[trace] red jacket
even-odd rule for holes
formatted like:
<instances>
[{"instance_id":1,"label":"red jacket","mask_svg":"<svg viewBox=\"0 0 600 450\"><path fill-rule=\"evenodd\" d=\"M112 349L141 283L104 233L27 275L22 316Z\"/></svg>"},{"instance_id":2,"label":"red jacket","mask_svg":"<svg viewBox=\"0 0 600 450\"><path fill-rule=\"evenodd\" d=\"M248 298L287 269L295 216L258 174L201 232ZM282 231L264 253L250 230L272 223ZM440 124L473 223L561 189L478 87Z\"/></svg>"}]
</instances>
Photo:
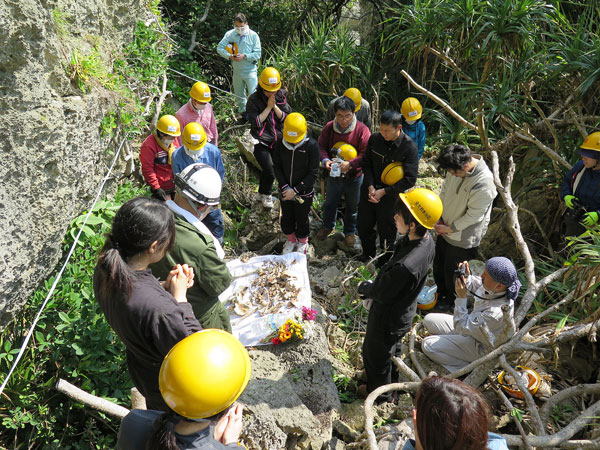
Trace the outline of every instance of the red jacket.
<instances>
[{"instance_id":1,"label":"red jacket","mask_svg":"<svg viewBox=\"0 0 600 450\"><path fill-rule=\"evenodd\" d=\"M329 152L336 143L342 141L351 145L357 150L357 157L349 161L352 169L348 173L347 178L358 178L362 173L362 159L368 143L371 134L367 126L357 120L354 130L349 133L343 134L337 133L333 127L334 121L329 121L322 130L318 140L322 162L323 161L330 158Z\"/></svg>"},{"instance_id":2,"label":"red jacket","mask_svg":"<svg viewBox=\"0 0 600 450\"><path fill-rule=\"evenodd\" d=\"M172 169L170 164L168 152L163 149L157 142L153 133L144 140L141 147L140 154L141 168L142 174L147 184L154 190L161 188L164 190L173 190L175 187ZM172 144L173 149L179 148L181 145L178 136Z\"/></svg>"}]
</instances>

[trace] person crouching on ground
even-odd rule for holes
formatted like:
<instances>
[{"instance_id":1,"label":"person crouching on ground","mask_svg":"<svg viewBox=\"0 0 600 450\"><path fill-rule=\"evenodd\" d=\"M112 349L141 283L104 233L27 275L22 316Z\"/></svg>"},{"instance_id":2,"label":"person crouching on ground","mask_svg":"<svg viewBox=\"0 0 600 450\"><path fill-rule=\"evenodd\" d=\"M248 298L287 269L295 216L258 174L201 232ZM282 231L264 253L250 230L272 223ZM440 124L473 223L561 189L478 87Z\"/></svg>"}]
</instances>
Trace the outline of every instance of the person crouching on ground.
<instances>
[{"instance_id":1,"label":"person crouching on ground","mask_svg":"<svg viewBox=\"0 0 600 450\"><path fill-rule=\"evenodd\" d=\"M417 309L417 297L425 282L428 270L434 259L435 244L429 231L442 215L442 202L438 195L428 189L418 188L406 193L400 193L395 207L396 213L394 218L398 232L403 235L396 243L393 256L380 270L375 280L362 282L358 288L359 293L367 299L363 302L369 311L367 329L362 351L367 383L359 388L359 395L364 396L378 387L390 383L392 379L392 360L403 336L410 328ZM383 400L391 400L390 396L384 396Z\"/></svg>"},{"instance_id":2,"label":"person crouching on ground","mask_svg":"<svg viewBox=\"0 0 600 450\"><path fill-rule=\"evenodd\" d=\"M458 380L439 376L425 378L422 382L415 397L415 406L413 410L413 418L415 433L415 440L408 440L402 450L508 450L505 439L499 435L488 431L488 407L486 401L480 393L466 384Z\"/></svg>"},{"instance_id":3,"label":"person crouching on ground","mask_svg":"<svg viewBox=\"0 0 600 450\"><path fill-rule=\"evenodd\" d=\"M320 158L320 152L317 142L307 135L307 124L303 115L298 113L291 113L285 119L283 129L283 139L275 148L273 154L273 162L275 175L278 181L281 194L281 227L283 232L288 238L283 248L282 255L294 251L306 254L308 248L309 224L309 215L314 193L313 187L318 174Z\"/></svg>"},{"instance_id":4,"label":"person crouching on ground","mask_svg":"<svg viewBox=\"0 0 600 450\"><path fill-rule=\"evenodd\" d=\"M242 419L243 407L239 404L233 405L246 388L251 375L251 363L247 350L234 336L222 330L210 329L193 334L175 345L162 362L158 382L162 396L170 408L167 412L134 409L124 417L119 431L116 450L186 450L190 449L213 450L232 448L245 448L238 441L243 425Z\"/></svg>"},{"instance_id":5,"label":"person crouching on ground","mask_svg":"<svg viewBox=\"0 0 600 450\"><path fill-rule=\"evenodd\" d=\"M502 344L514 334L514 303L518 296L521 285L514 264L506 257L493 257L486 262L485 269L481 277L471 275L468 262L459 263L459 270L464 269L465 275L458 275L455 282L456 292L454 315L434 313L427 314L424 319L424 327L432 335L423 340L422 349L429 358L443 366L451 372L461 369L489 352L490 347L494 348ZM471 313L467 308L467 292L476 297ZM488 326L490 343L483 330L483 325ZM507 308L506 317L503 308Z\"/></svg>"}]
</instances>

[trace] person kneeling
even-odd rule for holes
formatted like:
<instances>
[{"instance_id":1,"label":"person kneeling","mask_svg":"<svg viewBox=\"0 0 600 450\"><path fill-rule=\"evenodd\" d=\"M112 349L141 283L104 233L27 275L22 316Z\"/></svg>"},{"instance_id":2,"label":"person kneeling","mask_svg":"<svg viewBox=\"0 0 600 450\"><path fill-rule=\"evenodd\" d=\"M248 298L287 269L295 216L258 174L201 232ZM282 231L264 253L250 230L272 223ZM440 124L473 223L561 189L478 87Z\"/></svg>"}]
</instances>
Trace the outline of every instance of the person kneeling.
<instances>
[{"instance_id":1,"label":"person kneeling","mask_svg":"<svg viewBox=\"0 0 600 450\"><path fill-rule=\"evenodd\" d=\"M494 349L514 335L514 302L517 298L521 284L518 278L516 269L511 261L504 257L493 257L486 262L485 269L481 277L471 275L468 263L466 261L459 264L459 271L464 270L464 275L456 276L455 287L457 296L453 315L433 313L426 316L423 323L426 330L433 335L425 338L422 344L423 351L429 358L443 366L451 372L458 370L488 353L490 344ZM471 313L467 308L467 292L476 297ZM490 332L484 333L484 325ZM504 308L508 316L505 318Z\"/></svg>"},{"instance_id":2,"label":"person kneeling","mask_svg":"<svg viewBox=\"0 0 600 450\"><path fill-rule=\"evenodd\" d=\"M237 442L243 426L242 419L243 407L239 404L233 405L245 389L250 378L251 364L247 350L234 336L222 330L210 329L192 334L175 345L163 360L160 370L159 385L163 399L172 410L163 414L159 411L134 409L123 418L115 450L126 450L145 449L149 450L200 449L212 450L231 448L246 448Z\"/></svg>"}]
</instances>

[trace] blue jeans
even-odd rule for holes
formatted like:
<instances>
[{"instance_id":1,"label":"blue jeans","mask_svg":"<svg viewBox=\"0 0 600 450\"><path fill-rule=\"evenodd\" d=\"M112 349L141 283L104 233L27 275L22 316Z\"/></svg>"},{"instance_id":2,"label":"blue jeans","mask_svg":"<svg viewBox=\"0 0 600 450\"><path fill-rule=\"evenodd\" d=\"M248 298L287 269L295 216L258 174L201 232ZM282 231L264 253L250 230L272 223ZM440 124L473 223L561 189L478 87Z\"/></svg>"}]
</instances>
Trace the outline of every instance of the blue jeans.
<instances>
[{"instance_id":1,"label":"blue jeans","mask_svg":"<svg viewBox=\"0 0 600 450\"><path fill-rule=\"evenodd\" d=\"M323 206L323 227L329 229L333 229L335 225L337 206L342 195L344 195L345 199L344 226L343 230L345 234L356 234L357 214L360 190L363 179L362 173L358 178L348 179L341 177L328 177L327 182L325 202Z\"/></svg>"},{"instance_id":2,"label":"blue jeans","mask_svg":"<svg viewBox=\"0 0 600 450\"><path fill-rule=\"evenodd\" d=\"M205 226L210 230L214 237L221 243L223 242L224 228L224 222L221 210L219 208L210 212L202 221Z\"/></svg>"}]
</instances>

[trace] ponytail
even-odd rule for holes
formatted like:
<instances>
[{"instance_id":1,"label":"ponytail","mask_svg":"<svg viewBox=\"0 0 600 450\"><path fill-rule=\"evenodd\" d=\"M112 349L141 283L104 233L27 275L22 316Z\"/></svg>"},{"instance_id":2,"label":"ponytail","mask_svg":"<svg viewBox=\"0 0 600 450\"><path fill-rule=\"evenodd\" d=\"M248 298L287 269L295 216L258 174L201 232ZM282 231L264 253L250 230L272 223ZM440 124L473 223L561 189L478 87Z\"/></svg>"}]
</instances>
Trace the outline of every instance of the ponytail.
<instances>
[{"instance_id":1,"label":"ponytail","mask_svg":"<svg viewBox=\"0 0 600 450\"><path fill-rule=\"evenodd\" d=\"M175 228L173 215L166 205L156 200L145 197L139 197L128 201L119 208L113 221L111 233L106 236L106 241L101 251L96 268L94 286L98 299L102 301L113 301L119 298L128 299L131 294L134 274L127 264L129 258L144 252L148 250L153 242L158 242L159 248L170 248L175 239Z\"/></svg>"},{"instance_id":2,"label":"ponytail","mask_svg":"<svg viewBox=\"0 0 600 450\"><path fill-rule=\"evenodd\" d=\"M174 429L177 419L176 413L172 412L165 412L155 421L153 431L146 444L145 450L179 450L176 440Z\"/></svg>"}]
</instances>

